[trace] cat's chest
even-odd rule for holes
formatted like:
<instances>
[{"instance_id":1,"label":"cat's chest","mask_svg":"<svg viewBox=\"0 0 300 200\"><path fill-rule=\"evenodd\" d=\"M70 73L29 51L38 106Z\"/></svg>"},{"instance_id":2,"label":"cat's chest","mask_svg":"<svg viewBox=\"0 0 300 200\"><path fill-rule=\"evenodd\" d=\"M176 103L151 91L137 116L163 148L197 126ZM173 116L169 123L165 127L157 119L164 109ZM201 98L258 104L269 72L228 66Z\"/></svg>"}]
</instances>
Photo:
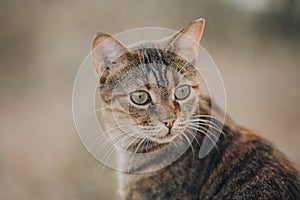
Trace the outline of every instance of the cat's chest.
<instances>
[{"instance_id":1,"label":"cat's chest","mask_svg":"<svg viewBox=\"0 0 300 200\"><path fill-rule=\"evenodd\" d=\"M150 175L148 174L130 174L119 172L118 175L118 188L119 194L121 198L121 199L125 199L133 188L135 188L135 184L140 181L146 178Z\"/></svg>"},{"instance_id":2,"label":"cat's chest","mask_svg":"<svg viewBox=\"0 0 300 200\"><path fill-rule=\"evenodd\" d=\"M120 193L123 199L187 199L195 199L199 195L199 191L201 186L199 183L201 178L200 167L200 163L197 158L190 157L186 155L185 159L181 159L181 160L161 170L149 173L137 174L126 174L120 173L119 176L120 189Z\"/></svg>"}]
</instances>

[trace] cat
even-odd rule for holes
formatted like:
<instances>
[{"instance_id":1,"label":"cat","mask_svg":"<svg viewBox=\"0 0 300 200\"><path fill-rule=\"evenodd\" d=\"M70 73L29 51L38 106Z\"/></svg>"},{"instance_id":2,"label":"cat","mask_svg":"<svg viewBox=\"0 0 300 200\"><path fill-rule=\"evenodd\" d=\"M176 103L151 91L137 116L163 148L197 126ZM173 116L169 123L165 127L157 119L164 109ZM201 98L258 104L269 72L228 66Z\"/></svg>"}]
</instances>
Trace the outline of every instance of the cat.
<instances>
[{"instance_id":1,"label":"cat","mask_svg":"<svg viewBox=\"0 0 300 200\"><path fill-rule=\"evenodd\" d=\"M92 44L92 62L98 76L101 101L110 106L107 110L106 123L107 127L114 127L119 122L126 128L122 131L111 131L107 133L124 150L135 153L145 153L159 150L171 143L177 138L188 141L192 138L186 151L176 160L166 167L146 173L134 174L131 170L119 174L119 188L121 199L254 199L300 199L300 175L298 166L290 161L268 141L251 130L238 125L226 114L224 125L218 121L218 117L212 116L212 99L200 92L200 81L194 66L199 52L199 45L203 32L205 22L203 18L193 21L174 35L157 41L140 42L131 46L127 47L111 35L104 33L96 34ZM211 152L201 160L196 154L200 149L205 136L209 136L208 127L219 129L222 133ZM148 162L140 160L133 163L134 167L143 167L149 169L155 168L161 160ZM194 135L184 131L190 128L196 131ZM124 164L122 160L127 158L120 157L120 165ZM133 134L140 134L142 137L137 137ZM117 122L113 122L112 118L117 119ZM224 113L220 108L219 113ZM179 141L178 146L182 145Z\"/></svg>"}]
</instances>

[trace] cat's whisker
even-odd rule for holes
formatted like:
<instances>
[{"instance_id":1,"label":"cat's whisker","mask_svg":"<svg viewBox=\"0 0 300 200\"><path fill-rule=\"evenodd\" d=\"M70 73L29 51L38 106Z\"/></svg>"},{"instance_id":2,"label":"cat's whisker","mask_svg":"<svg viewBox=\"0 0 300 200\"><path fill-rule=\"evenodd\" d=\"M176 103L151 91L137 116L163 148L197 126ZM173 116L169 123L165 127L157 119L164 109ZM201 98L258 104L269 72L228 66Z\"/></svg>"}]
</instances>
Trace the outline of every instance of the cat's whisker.
<instances>
[{"instance_id":1,"label":"cat's whisker","mask_svg":"<svg viewBox=\"0 0 300 200\"><path fill-rule=\"evenodd\" d=\"M199 123L198 125L196 124L190 124L190 126L189 127L195 130L200 130L211 133L210 135L214 137L215 140L218 140L220 138L218 137L212 133L213 132L208 129L202 126L199 126Z\"/></svg>"},{"instance_id":2,"label":"cat's whisker","mask_svg":"<svg viewBox=\"0 0 300 200\"><path fill-rule=\"evenodd\" d=\"M147 138L143 138L145 139L140 140L134 152L133 153L133 154L129 162L127 171L129 172L130 170L131 164L140 146Z\"/></svg>"},{"instance_id":3,"label":"cat's whisker","mask_svg":"<svg viewBox=\"0 0 300 200\"><path fill-rule=\"evenodd\" d=\"M208 137L215 147L217 149L218 149L216 145L218 138L214 135L210 132L212 131L207 130L203 130L192 126L189 126L189 128L204 134L204 135ZM215 140L211 137L212 136L214 136Z\"/></svg>"},{"instance_id":4,"label":"cat's whisker","mask_svg":"<svg viewBox=\"0 0 300 200\"><path fill-rule=\"evenodd\" d=\"M191 132L186 129L185 131L184 129L184 133L187 133L191 135L195 140L199 147L201 147L200 143L195 134L196 133L193 133Z\"/></svg>"},{"instance_id":5,"label":"cat's whisker","mask_svg":"<svg viewBox=\"0 0 300 200\"><path fill-rule=\"evenodd\" d=\"M105 138L104 134L101 134L98 136L97 137L93 143L92 143L88 149L88 151L92 150L93 147L98 143L101 138L102 140L103 135ZM104 138L104 140L105 140L105 139Z\"/></svg>"},{"instance_id":6,"label":"cat's whisker","mask_svg":"<svg viewBox=\"0 0 300 200\"><path fill-rule=\"evenodd\" d=\"M123 134L125 133L121 130L114 132L114 130L120 128L118 127L114 127L110 129L105 132L105 133L109 133L108 132L112 135L108 137L107 136L108 140L109 141L110 141L113 145L115 141L113 141L115 137L116 138L120 136L125 135L127 134ZM88 149L89 151L92 150L93 147L98 143L100 139L104 136L104 137L105 137L103 141L107 140L106 139L106 137L104 135L106 134L103 133L101 134L100 134ZM129 127L128 127L129 129L131 128Z\"/></svg>"},{"instance_id":7,"label":"cat's whisker","mask_svg":"<svg viewBox=\"0 0 300 200\"><path fill-rule=\"evenodd\" d=\"M111 140L112 139L108 140L106 138L102 141L104 142L108 142L106 144L105 143L103 147L102 145L102 149L104 149L106 145L111 144L113 146L117 146L119 142L122 142L122 139L116 142ZM122 135L122 134L123 133L119 132L114 133L119 136ZM130 137L128 134L128 139ZM92 148L91 146L90 150ZM101 151L101 149L98 150ZM126 135L125 137L127 137Z\"/></svg>"},{"instance_id":8,"label":"cat's whisker","mask_svg":"<svg viewBox=\"0 0 300 200\"><path fill-rule=\"evenodd\" d=\"M201 127L200 131L199 129L197 129L200 127L195 125L197 124L190 123L190 121L186 123L180 123L179 125L183 126L184 127L188 127L184 129L183 132L186 133L191 134L189 135L193 136L197 143L200 148L201 146L199 140L195 137L195 133L190 132L189 129L193 129L194 131L198 131L202 133L207 136L208 136L208 137L213 143L216 148L216 146L214 140L212 139L210 135L211 135L216 139L218 138L213 134L209 132L206 131L209 131L203 128L205 127ZM204 125L211 126L208 124L202 124ZM218 130L217 128L216 130ZM191 126L193 127L190 127Z\"/></svg>"},{"instance_id":9,"label":"cat's whisker","mask_svg":"<svg viewBox=\"0 0 300 200\"><path fill-rule=\"evenodd\" d=\"M201 122L198 122L199 125L204 125L209 127L210 128L214 129L214 130L219 132L220 133L225 136L226 135L223 130L218 127L214 126L213 124L209 124Z\"/></svg>"},{"instance_id":10,"label":"cat's whisker","mask_svg":"<svg viewBox=\"0 0 300 200\"><path fill-rule=\"evenodd\" d=\"M106 149L103 157L104 162L105 164L108 159L109 159L111 155L116 149L117 147L118 149L119 145L121 145L126 142L131 141L130 143L131 143L137 140L137 138L132 141L132 139L130 135L126 135L125 137L120 140L116 143L110 142L108 142L104 140L103 142L107 142L102 146L103 145L99 145L102 147L94 154L98 155L100 153L98 152L103 152L107 145L111 145L107 151Z\"/></svg>"},{"instance_id":11,"label":"cat's whisker","mask_svg":"<svg viewBox=\"0 0 300 200\"><path fill-rule=\"evenodd\" d=\"M192 116L189 120L205 120L213 124L217 127L223 127L223 125L222 120L215 116L207 115L196 115Z\"/></svg>"},{"instance_id":12,"label":"cat's whisker","mask_svg":"<svg viewBox=\"0 0 300 200\"><path fill-rule=\"evenodd\" d=\"M133 136L131 137L136 137L140 138L141 136L145 137L145 135L141 135L141 131L135 128L133 128L128 125L129 126L125 126L122 128L120 128L121 132L122 130L124 134L127 134Z\"/></svg>"},{"instance_id":13,"label":"cat's whisker","mask_svg":"<svg viewBox=\"0 0 300 200\"><path fill-rule=\"evenodd\" d=\"M127 151L127 149L129 146L139 139L140 138L136 138L132 139L131 135L127 135L121 139L116 143L112 143L112 146L108 149L103 158L105 162L105 164L107 160L117 147L118 148L124 150L122 151ZM129 140L129 143L126 147L126 148L123 148L119 145L123 145L121 144L128 142Z\"/></svg>"},{"instance_id":14,"label":"cat's whisker","mask_svg":"<svg viewBox=\"0 0 300 200\"><path fill-rule=\"evenodd\" d=\"M125 131L129 131L138 132L138 129L131 125L124 125L122 126L118 125L117 128L118 126L119 130L121 130L125 132L125 133L129 133Z\"/></svg>"},{"instance_id":15,"label":"cat's whisker","mask_svg":"<svg viewBox=\"0 0 300 200\"><path fill-rule=\"evenodd\" d=\"M102 133L105 134L106 134L110 132L115 129L119 129L125 127L130 127L130 125L126 124L118 124L118 125L113 127L109 129Z\"/></svg>"},{"instance_id":16,"label":"cat's whisker","mask_svg":"<svg viewBox=\"0 0 300 200\"><path fill-rule=\"evenodd\" d=\"M127 147L123 150L128 151L128 148L134 144L135 142L136 144L136 140L137 141L141 138L135 138L126 146Z\"/></svg>"},{"instance_id":17,"label":"cat's whisker","mask_svg":"<svg viewBox=\"0 0 300 200\"><path fill-rule=\"evenodd\" d=\"M124 114L129 115L129 116L133 114L133 113L128 112L123 110L117 110L120 112Z\"/></svg>"},{"instance_id":18,"label":"cat's whisker","mask_svg":"<svg viewBox=\"0 0 300 200\"><path fill-rule=\"evenodd\" d=\"M132 136L130 135L125 135L124 137L119 140L115 143L114 142L111 148L118 148L124 150L122 151L127 151L128 147L134 143L136 141L140 139L141 138L132 138ZM121 147L120 145L121 145L126 142L127 142L130 141L128 145L124 148Z\"/></svg>"},{"instance_id":19,"label":"cat's whisker","mask_svg":"<svg viewBox=\"0 0 300 200\"><path fill-rule=\"evenodd\" d=\"M115 127L106 131L106 133L110 135L108 137L112 142L115 146L119 142L115 143L115 139L117 139L117 138L125 135L130 137L134 139L135 141L142 138L146 138L148 136L144 134L142 136L141 133L136 129L134 129L127 125L118 125L118 127ZM117 129L117 131L114 130Z\"/></svg>"},{"instance_id":20,"label":"cat's whisker","mask_svg":"<svg viewBox=\"0 0 300 200\"><path fill-rule=\"evenodd\" d=\"M195 119L193 118L198 119L200 117L202 120L203 118L206 119L208 118L212 120L216 120L216 121L221 123L222 121L223 120L219 118L219 117L211 115L198 114L196 115L191 116L192 119Z\"/></svg>"},{"instance_id":21,"label":"cat's whisker","mask_svg":"<svg viewBox=\"0 0 300 200\"><path fill-rule=\"evenodd\" d=\"M86 113L85 113L79 116L78 118L86 117L87 116L93 114L97 112L105 109L109 109L109 107L101 107L103 108L94 109L96 110Z\"/></svg>"},{"instance_id":22,"label":"cat's whisker","mask_svg":"<svg viewBox=\"0 0 300 200\"><path fill-rule=\"evenodd\" d=\"M123 131L120 131L112 133L112 135L107 138L114 143L116 139L118 140L121 136L121 140L122 139L124 135L128 135L132 137L134 136L127 134Z\"/></svg>"},{"instance_id":23,"label":"cat's whisker","mask_svg":"<svg viewBox=\"0 0 300 200\"><path fill-rule=\"evenodd\" d=\"M147 152L148 148L149 140L147 140L144 142L144 146L143 144L142 149L146 150Z\"/></svg>"},{"instance_id":24,"label":"cat's whisker","mask_svg":"<svg viewBox=\"0 0 300 200\"><path fill-rule=\"evenodd\" d=\"M151 146L151 141L149 140L147 140L147 149L151 149L148 147Z\"/></svg>"},{"instance_id":25,"label":"cat's whisker","mask_svg":"<svg viewBox=\"0 0 300 200\"><path fill-rule=\"evenodd\" d=\"M118 146L125 142L129 141L131 140L130 136L125 136L123 139L116 144L112 145L109 149L105 154L103 158L104 162L105 164L106 162L117 147Z\"/></svg>"},{"instance_id":26,"label":"cat's whisker","mask_svg":"<svg viewBox=\"0 0 300 200\"><path fill-rule=\"evenodd\" d=\"M117 147L118 146L122 144L124 142L125 142L129 139L131 138L128 137L124 137L124 138L117 143L118 144L112 144L106 152L103 157L104 161L106 162L107 160L113 152Z\"/></svg>"},{"instance_id":27,"label":"cat's whisker","mask_svg":"<svg viewBox=\"0 0 300 200\"><path fill-rule=\"evenodd\" d=\"M124 130L125 129L126 131L126 128L132 128L128 125L120 125L116 126L107 130L100 134L102 135L106 135L110 133L115 131L116 130Z\"/></svg>"},{"instance_id":28,"label":"cat's whisker","mask_svg":"<svg viewBox=\"0 0 300 200\"><path fill-rule=\"evenodd\" d=\"M192 143L188 137L184 134L181 134L181 136L183 136L189 144L190 148L191 146L192 152L193 158L195 154L194 153L194 149Z\"/></svg>"},{"instance_id":29,"label":"cat's whisker","mask_svg":"<svg viewBox=\"0 0 300 200\"><path fill-rule=\"evenodd\" d=\"M220 128L217 126L218 125L210 121L196 120L192 120L190 121L193 125L194 124L197 122L198 125L203 125L208 126L208 127L213 129L219 132L224 135L225 135L224 131Z\"/></svg>"},{"instance_id":30,"label":"cat's whisker","mask_svg":"<svg viewBox=\"0 0 300 200\"><path fill-rule=\"evenodd\" d=\"M148 142L147 138L148 139L147 137L146 139L143 143L143 146L141 148L142 150L146 149L144 148L147 142Z\"/></svg>"},{"instance_id":31,"label":"cat's whisker","mask_svg":"<svg viewBox=\"0 0 300 200\"><path fill-rule=\"evenodd\" d=\"M206 119L200 118L196 118L194 119L189 119L190 122L196 121L200 121L207 122L214 124L216 126L220 126L214 122L214 119Z\"/></svg>"}]
</instances>

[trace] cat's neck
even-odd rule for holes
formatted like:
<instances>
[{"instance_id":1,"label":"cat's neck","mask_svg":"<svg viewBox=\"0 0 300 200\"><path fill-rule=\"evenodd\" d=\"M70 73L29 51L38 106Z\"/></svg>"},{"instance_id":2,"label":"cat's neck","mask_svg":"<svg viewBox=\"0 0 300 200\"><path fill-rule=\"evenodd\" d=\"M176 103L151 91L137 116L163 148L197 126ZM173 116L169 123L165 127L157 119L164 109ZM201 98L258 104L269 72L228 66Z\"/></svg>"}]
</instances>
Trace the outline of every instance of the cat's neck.
<instances>
[{"instance_id":1,"label":"cat's neck","mask_svg":"<svg viewBox=\"0 0 300 200\"><path fill-rule=\"evenodd\" d=\"M181 185L189 190L191 189L195 190L199 190L205 182L209 175L212 170L212 166L214 166L220 156L220 152L217 150L219 147L214 148L206 157L202 159L198 158L198 153L201 147L198 143L202 141L204 137L199 134L193 142L193 144L180 158L170 165L162 169L148 173L135 174L127 173L119 173L120 192L123 197L126 196L130 199L133 197L137 197L133 199L139 199L138 196L151 185L151 189L157 192L159 189L159 185L165 183L172 183L174 178L175 177L179 179ZM217 145L220 143L224 143L224 136L221 136L219 141ZM161 183L156 182L159 180ZM135 194L136 190L138 192ZM194 197L189 197L192 199Z\"/></svg>"}]
</instances>

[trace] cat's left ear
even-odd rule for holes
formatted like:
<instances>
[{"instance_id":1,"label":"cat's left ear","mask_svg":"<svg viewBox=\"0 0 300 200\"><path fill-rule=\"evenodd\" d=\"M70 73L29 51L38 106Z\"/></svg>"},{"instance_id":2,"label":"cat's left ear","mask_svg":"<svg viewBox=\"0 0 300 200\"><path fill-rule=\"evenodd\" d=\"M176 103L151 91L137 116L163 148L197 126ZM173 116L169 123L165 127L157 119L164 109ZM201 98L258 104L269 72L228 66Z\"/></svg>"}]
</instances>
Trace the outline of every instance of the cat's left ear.
<instances>
[{"instance_id":1,"label":"cat's left ear","mask_svg":"<svg viewBox=\"0 0 300 200\"><path fill-rule=\"evenodd\" d=\"M199 50L199 45L203 32L205 24L205 19L201 18L191 22L191 23L186 26L173 36L171 38L167 46L166 50L171 51L181 56L191 63L195 63L197 59Z\"/></svg>"}]
</instances>

